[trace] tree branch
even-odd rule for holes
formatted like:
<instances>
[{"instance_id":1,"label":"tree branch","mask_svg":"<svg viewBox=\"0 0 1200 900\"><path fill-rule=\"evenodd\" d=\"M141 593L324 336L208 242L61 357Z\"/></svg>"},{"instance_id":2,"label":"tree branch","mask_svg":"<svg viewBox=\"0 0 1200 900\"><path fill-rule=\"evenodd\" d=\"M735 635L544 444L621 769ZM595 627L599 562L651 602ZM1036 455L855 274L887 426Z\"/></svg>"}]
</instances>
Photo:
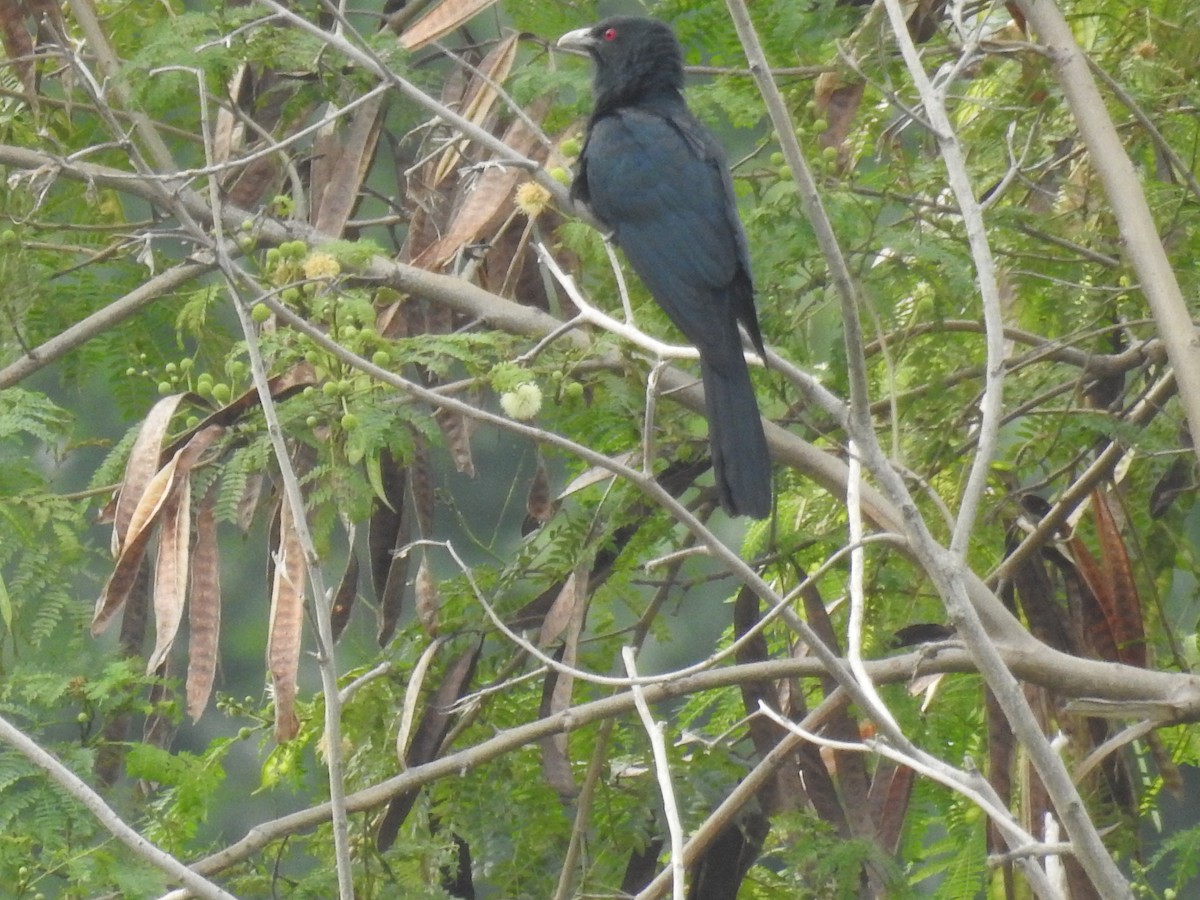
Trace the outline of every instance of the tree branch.
<instances>
[{"instance_id":1,"label":"tree branch","mask_svg":"<svg viewBox=\"0 0 1200 900\"><path fill-rule=\"evenodd\" d=\"M212 265L197 263L180 263L142 283L138 287L28 352L19 359L0 370L0 389L11 387L35 372L59 359L98 335L112 328L150 304L170 294L188 282L212 270Z\"/></svg>"},{"instance_id":2,"label":"tree branch","mask_svg":"<svg viewBox=\"0 0 1200 900\"><path fill-rule=\"evenodd\" d=\"M122 820L91 787L7 720L0 715L0 738L45 772L61 787L88 810L104 828L131 850L136 857L162 871L171 879L184 885L194 894L207 900L237 900L233 896L210 882L207 878L188 867L144 838Z\"/></svg>"}]
</instances>

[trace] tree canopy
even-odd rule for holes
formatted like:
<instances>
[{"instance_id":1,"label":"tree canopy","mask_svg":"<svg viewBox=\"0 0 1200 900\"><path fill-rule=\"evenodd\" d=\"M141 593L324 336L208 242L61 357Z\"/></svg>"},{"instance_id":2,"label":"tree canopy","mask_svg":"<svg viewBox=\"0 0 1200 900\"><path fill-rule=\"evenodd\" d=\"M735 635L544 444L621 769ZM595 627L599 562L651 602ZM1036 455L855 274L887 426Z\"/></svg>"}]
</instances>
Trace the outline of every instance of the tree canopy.
<instances>
[{"instance_id":1,"label":"tree canopy","mask_svg":"<svg viewBox=\"0 0 1200 900\"><path fill-rule=\"evenodd\" d=\"M1200 821L1184 797L1197 786L1199 505L1195 502L1200 356L1194 319L1200 252L1200 10L1189 4L1016 0L1006 3L661 0L633 10L670 22L685 51L689 105L725 144L750 251L767 358L751 368L775 469L772 515L762 522L726 517L713 484L696 358L568 189L591 100L587 59L555 47L560 34L600 20L615 4L487 0L193 4L0 0L0 629L0 878L11 896L396 897L1170 897L1200 884Z\"/></svg>"}]
</instances>

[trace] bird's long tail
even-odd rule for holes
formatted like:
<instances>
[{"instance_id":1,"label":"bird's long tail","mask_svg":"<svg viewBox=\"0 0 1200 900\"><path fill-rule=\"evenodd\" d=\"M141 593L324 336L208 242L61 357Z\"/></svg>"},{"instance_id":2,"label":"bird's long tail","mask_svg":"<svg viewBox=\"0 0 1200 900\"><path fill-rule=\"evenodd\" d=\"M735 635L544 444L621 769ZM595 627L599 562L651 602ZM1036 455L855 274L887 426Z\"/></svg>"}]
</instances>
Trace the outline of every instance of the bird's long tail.
<instances>
[{"instance_id":1,"label":"bird's long tail","mask_svg":"<svg viewBox=\"0 0 1200 900\"><path fill-rule=\"evenodd\" d=\"M772 500L770 457L748 368L740 353L733 364L717 369L701 360L701 369L706 398L710 443L715 479L722 505L730 515L746 515L760 519L769 516Z\"/></svg>"}]
</instances>

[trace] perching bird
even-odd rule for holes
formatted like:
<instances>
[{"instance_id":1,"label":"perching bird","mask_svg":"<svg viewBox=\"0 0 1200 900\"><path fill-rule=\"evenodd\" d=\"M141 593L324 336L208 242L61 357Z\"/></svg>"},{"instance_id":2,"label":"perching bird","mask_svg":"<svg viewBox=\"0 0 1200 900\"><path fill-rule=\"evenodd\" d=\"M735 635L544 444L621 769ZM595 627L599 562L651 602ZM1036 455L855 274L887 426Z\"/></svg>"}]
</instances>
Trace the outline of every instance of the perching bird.
<instances>
[{"instance_id":1,"label":"perching bird","mask_svg":"<svg viewBox=\"0 0 1200 900\"><path fill-rule=\"evenodd\" d=\"M601 223L609 229L631 265L668 317L699 350L715 479L721 503L730 515L768 516L772 500L770 459L738 328L741 322L760 354L765 356L754 304L746 239L738 216L728 164L716 139L690 112L683 97L682 51L670 28L660 21L633 17L617 17L561 36L558 46L587 50L595 64L594 106L571 195L586 204Z\"/></svg>"}]
</instances>

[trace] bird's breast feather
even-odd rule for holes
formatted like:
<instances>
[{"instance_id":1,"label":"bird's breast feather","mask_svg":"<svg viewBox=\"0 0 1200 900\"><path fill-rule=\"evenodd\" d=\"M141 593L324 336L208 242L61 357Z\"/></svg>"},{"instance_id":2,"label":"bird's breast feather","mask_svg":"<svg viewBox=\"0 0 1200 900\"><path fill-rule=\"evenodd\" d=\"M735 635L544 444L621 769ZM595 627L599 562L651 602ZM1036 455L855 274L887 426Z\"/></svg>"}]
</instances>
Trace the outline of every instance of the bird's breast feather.
<instances>
[{"instance_id":1,"label":"bird's breast feather","mask_svg":"<svg viewBox=\"0 0 1200 900\"><path fill-rule=\"evenodd\" d=\"M670 278L699 287L719 288L729 284L744 264L743 239L736 224L736 213L723 173L723 160L702 132L697 134L686 120L681 123L641 110L624 110L593 123L585 154L587 200L595 215L612 230L637 273L649 281L645 268L665 268Z\"/></svg>"}]
</instances>

